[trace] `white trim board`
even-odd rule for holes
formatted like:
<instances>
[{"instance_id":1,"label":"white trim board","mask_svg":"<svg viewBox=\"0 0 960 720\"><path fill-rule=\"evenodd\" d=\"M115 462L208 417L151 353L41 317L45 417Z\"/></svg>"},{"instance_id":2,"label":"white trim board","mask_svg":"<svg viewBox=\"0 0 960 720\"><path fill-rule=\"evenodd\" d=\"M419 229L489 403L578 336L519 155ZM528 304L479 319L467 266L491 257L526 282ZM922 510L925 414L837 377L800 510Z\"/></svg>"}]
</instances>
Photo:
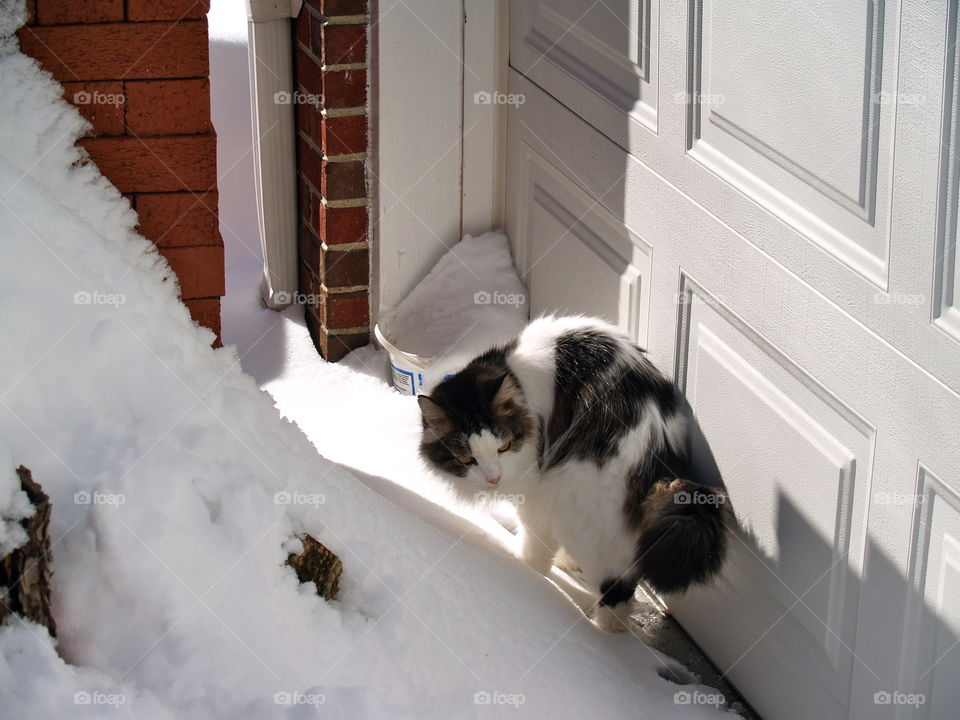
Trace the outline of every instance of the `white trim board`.
<instances>
[{"instance_id":1,"label":"white trim board","mask_svg":"<svg viewBox=\"0 0 960 720\"><path fill-rule=\"evenodd\" d=\"M506 114L504 105L473 103L477 92L501 93L506 87L507 63L506 0L463 0L461 4L442 0L420 0L415 6L396 0L380 0L372 15L371 48L373 75L371 82L371 135L374 157L371 163L371 216L373 317L394 306L426 275L442 254L467 232L476 234L502 225Z\"/></svg>"}]
</instances>

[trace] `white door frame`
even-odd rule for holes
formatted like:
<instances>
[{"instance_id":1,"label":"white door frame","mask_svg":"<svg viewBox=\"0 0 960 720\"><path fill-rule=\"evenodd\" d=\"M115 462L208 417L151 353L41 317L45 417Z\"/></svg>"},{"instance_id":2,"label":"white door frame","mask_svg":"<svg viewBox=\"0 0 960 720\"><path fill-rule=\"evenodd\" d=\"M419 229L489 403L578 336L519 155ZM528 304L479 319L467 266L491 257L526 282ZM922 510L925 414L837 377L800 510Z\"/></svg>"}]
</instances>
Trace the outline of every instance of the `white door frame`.
<instances>
[{"instance_id":1,"label":"white door frame","mask_svg":"<svg viewBox=\"0 0 960 720\"><path fill-rule=\"evenodd\" d=\"M397 305L429 271L443 253L466 233L476 234L503 225L506 111L504 104L474 102L479 92L492 99L502 97L507 83L508 45L506 0L463 0L463 4L440 0L419 0L415 5L394 0L378 0L371 9L370 49L372 74L370 87L372 156L370 167L371 214L371 306L373 319Z\"/></svg>"}]
</instances>

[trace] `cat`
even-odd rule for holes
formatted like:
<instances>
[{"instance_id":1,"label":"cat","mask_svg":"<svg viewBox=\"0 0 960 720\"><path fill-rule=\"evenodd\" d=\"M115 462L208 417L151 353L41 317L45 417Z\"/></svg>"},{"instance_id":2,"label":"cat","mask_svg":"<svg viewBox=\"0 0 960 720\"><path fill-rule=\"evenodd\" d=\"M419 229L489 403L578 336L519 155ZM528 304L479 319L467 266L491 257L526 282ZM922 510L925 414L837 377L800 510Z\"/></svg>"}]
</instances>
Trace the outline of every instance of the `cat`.
<instances>
[{"instance_id":1,"label":"cat","mask_svg":"<svg viewBox=\"0 0 960 720\"><path fill-rule=\"evenodd\" d=\"M686 448L688 428L679 390L645 358L643 352L610 324L596 318L546 316L532 322L510 343L484 352L418 400L422 419L421 456L466 499L496 494L514 502L521 525L521 557L546 576L560 547L573 560L599 599L592 610L593 621L603 630L625 630L630 602L641 579L657 593L677 593L710 580L723 565L732 513L724 489L694 482Z\"/></svg>"}]
</instances>

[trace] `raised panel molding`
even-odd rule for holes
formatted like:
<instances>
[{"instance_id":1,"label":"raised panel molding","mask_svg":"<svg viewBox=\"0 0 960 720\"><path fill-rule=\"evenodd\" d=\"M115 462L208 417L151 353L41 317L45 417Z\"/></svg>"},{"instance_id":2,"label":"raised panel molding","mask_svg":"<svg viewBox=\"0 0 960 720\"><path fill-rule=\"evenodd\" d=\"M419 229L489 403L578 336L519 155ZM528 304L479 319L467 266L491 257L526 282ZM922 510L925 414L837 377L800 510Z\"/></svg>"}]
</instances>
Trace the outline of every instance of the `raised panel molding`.
<instances>
[{"instance_id":1,"label":"raised panel molding","mask_svg":"<svg viewBox=\"0 0 960 720\"><path fill-rule=\"evenodd\" d=\"M960 184L960 55L956 46L960 14L956 3L949 3L943 97L944 103L942 117L941 164L939 178L938 217L934 265L934 284L932 313L935 323L960 342L960 307L958 307L955 286L959 259L957 251L958 207L958 188Z\"/></svg>"},{"instance_id":2,"label":"raised panel molding","mask_svg":"<svg viewBox=\"0 0 960 720\"><path fill-rule=\"evenodd\" d=\"M898 691L923 696L924 701L916 707L900 708L896 720L954 717L960 700L960 687L956 684L960 673L960 495L921 463L918 469L914 507L915 511L912 535L906 609L903 625L903 647Z\"/></svg>"},{"instance_id":3,"label":"raised panel molding","mask_svg":"<svg viewBox=\"0 0 960 720\"><path fill-rule=\"evenodd\" d=\"M625 53L612 47L602 39L586 31L576 24L567 26L568 19L542 2L538 3L536 11L542 24L532 25L524 41L544 58L551 61L616 106L627 112L631 111L637 95L597 70L562 42L566 37L579 44L590 47L626 69L628 65L627 59L637 66L641 78L648 83L650 74L649 59L650 46L649 1L639 3L638 19L639 25L636 46Z\"/></svg>"},{"instance_id":4,"label":"raised panel molding","mask_svg":"<svg viewBox=\"0 0 960 720\"><path fill-rule=\"evenodd\" d=\"M697 594L671 601L671 608L684 625L695 631L712 658L764 713L764 698L775 708L794 699L783 697L783 687L764 687L762 668L777 664L788 677L812 677L797 686L825 688L822 698L794 698L806 706L796 717L844 718L849 708L871 469L876 430L749 326L719 300L682 273L677 338L676 377L700 423L727 484L737 516L751 518L750 528L738 528L722 578L708 591L713 599L697 602ZM724 608L723 616L704 616L704 608ZM717 634L716 626L724 625L729 629Z\"/></svg>"},{"instance_id":5,"label":"raised panel molding","mask_svg":"<svg viewBox=\"0 0 960 720\"><path fill-rule=\"evenodd\" d=\"M830 109L832 96L817 72L803 74L804 85L783 85L762 101L745 96L738 106L754 127L747 127L724 108L739 100L716 92L715 84L727 83L736 88L736 81L728 79L738 68L732 59L712 50L711 43L718 43L716 27L705 36L704 25L712 25L710 14L716 0L690 0L688 16L686 138L689 155L852 269L880 287L886 287L890 234L889 200L884 193L892 178L892 110L883 103L896 86L896 66L884 86L884 45L887 9L884 0L853 6L863 10L863 67L847 67L847 81L856 76L860 84L857 93L842 92L836 97L845 99L847 114L817 117L818 103ZM765 124L766 115L758 106L797 105L796 97L804 97L810 139ZM818 151L816 139L822 125L836 122L843 117L846 133L838 132L835 137L848 139L835 163L831 159L840 153L831 151L815 158L820 168L809 166ZM768 85L776 76L778 64L798 66L808 60L798 45L782 48L783 56L770 58L772 65L757 71L767 74ZM749 7L725 5L724 13L749 13ZM748 88L747 80L738 74L741 89ZM774 142L793 146L793 151L775 146ZM807 160L793 155L800 151L809 153ZM768 138L757 135L757 128L767 131Z\"/></svg>"},{"instance_id":6,"label":"raised panel molding","mask_svg":"<svg viewBox=\"0 0 960 720\"><path fill-rule=\"evenodd\" d=\"M517 206L523 209L518 236L514 238L516 257L521 275L531 293L531 316L546 312L569 312L599 315L616 324L636 342L645 345L648 322L651 249L640 237L624 226L594 199L566 177L526 143L522 144L521 190Z\"/></svg>"},{"instance_id":7,"label":"raised panel molding","mask_svg":"<svg viewBox=\"0 0 960 720\"><path fill-rule=\"evenodd\" d=\"M525 0L515 5L514 11L517 21L512 23L510 63L519 72L530 78L561 102L625 148L635 141L629 126L634 125L656 135L658 128L658 52L659 0L628 0L614 5L601 3L588 6L571 0Z\"/></svg>"}]
</instances>

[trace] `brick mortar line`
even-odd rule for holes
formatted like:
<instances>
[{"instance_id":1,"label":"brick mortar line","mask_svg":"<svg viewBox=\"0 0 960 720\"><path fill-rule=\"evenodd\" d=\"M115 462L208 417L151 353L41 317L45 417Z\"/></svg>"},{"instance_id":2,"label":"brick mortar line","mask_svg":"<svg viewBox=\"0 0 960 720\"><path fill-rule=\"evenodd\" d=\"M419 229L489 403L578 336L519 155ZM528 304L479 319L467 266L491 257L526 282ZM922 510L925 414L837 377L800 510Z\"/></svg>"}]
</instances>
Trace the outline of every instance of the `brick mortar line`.
<instances>
[{"instance_id":1,"label":"brick mortar line","mask_svg":"<svg viewBox=\"0 0 960 720\"><path fill-rule=\"evenodd\" d=\"M321 323L321 330L329 337L334 337L342 335L356 335L370 332L370 328L369 325L363 326L356 326L348 328L336 329L329 328Z\"/></svg>"},{"instance_id":2,"label":"brick mortar line","mask_svg":"<svg viewBox=\"0 0 960 720\"><path fill-rule=\"evenodd\" d=\"M132 139L140 139L147 140L169 138L171 137L184 138L194 137L203 138L215 136L215 131L211 131L205 132L180 133L166 134L144 135L139 134L135 135L104 136L105 137L128 137Z\"/></svg>"},{"instance_id":3,"label":"brick mortar line","mask_svg":"<svg viewBox=\"0 0 960 720\"><path fill-rule=\"evenodd\" d=\"M324 161L336 163L361 161L365 161L368 156L368 151L357 153L329 155L323 152L322 148L310 135L307 131L299 127L296 134L315 151Z\"/></svg>"},{"instance_id":4,"label":"brick mortar line","mask_svg":"<svg viewBox=\"0 0 960 720\"><path fill-rule=\"evenodd\" d=\"M154 135L127 134L126 132L115 135L103 135L105 134L83 136L80 140L95 139L113 139L128 138L148 141L153 140L169 138L187 138L196 137L201 138L206 137L215 136L215 131L201 133L177 133ZM125 118L123 123L125 131L129 126Z\"/></svg>"},{"instance_id":5,"label":"brick mortar line","mask_svg":"<svg viewBox=\"0 0 960 720\"><path fill-rule=\"evenodd\" d=\"M192 76L176 76L150 77L100 78L78 79L72 79L60 81L62 85L73 84L107 83L111 82L130 83L162 82L194 80L209 80L209 76Z\"/></svg>"},{"instance_id":6,"label":"brick mortar line","mask_svg":"<svg viewBox=\"0 0 960 720\"><path fill-rule=\"evenodd\" d=\"M333 64L327 65L323 64L319 65L321 72L339 72L357 70L368 70L368 63L363 62L361 63L349 63Z\"/></svg>"},{"instance_id":7,"label":"brick mortar line","mask_svg":"<svg viewBox=\"0 0 960 720\"><path fill-rule=\"evenodd\" d=\"M182 250L198 248L206 248L210 247L215 248L224 248L222 239L218 242L196 243L196 242L186 245L177 245L165 244L162 246L157 245L153 240L155 246L158 251L169 249L171 250L176 249Z\"/></svg>"},{"instance_id":8,"label":"brick mortar line","mask_svg":"<svg viewBox=\"0 0 960 720\"><path fill-rule=\"evenodd\" d=\"M358 250L369 249L369 241L361 241L349 243L344 243L329 245L325 242L321 240L321 249L325 251L333 251L340 250L345 252Z\"/></svg>"},{"instance_id":9,"label":"brick mortar line","mask_svg":"<svg viewBox=\"0 0 960 720\"><path fill-rule=\"evenodd\" d=\"M324 160L333 163L339 163L361 161L365 161L369 155L367 151L360 153L329 155L321 153Z\"/></svg>"},{"instance_id":10,"label":"brick mortar line","mask_svg":"<svg viewBox=\"0 0 960 720\"><path fill-rule=\"evenodd\" d=\"M369 291L369 284L338 287L331 288L321 281L319 284L321 291L330 295L343 294L357 292Z\"/></svg>"},{"instance_id":11,"label":"brick mortar line","mask_svg":"<svg viewBox=\"0 0 960 720\"><path fill-rule=\"evenodd\" d=\"M304 3L302 11L306 11L311 15L323 23L338 24L357 24L355 23L343 22L349 20L354 20L358 18L363 18L365 22L369 22L370 14L352 14L330 15L324 15L319 9Z\"/></svg>"},{"instance_id":12,"label":"brick mortar line","mask_svg":"<svg viewBox=\"0 0 960 720\"><path fill-rule=\"evenodd\" d=\"M364 70L368 69L368 62L348 63L341 63L325 64L321 58L315 54L311 48L303 44L301 41L297 40L296 45L298 50L304 53L317 67L326 72L330 72L352 70Z\"/></svg>"},{"instance_id":13,"label":"brick mortar line","mask_svg":"<svg viewBox=\"0 0 960 720\"><path fill-rule=\"evenodd\" d=\"M366 105L362 106L355 106L343 108L331 108L321 107L319 103L308 102L306 103L293 103L294 106L301 105L306 105L312 107L324 117L330 118L353 117L365 116L368 114ZM318 93L312 93L308 91L306 87L300 80L295 78L295 92L299 92L303 95L311 95L315 97L319 97ZM108 82L106 81L70 81L73 82Z\"/></svg>"},{"instance_id":14,"label":"brick mortar line","mask_svg":"<svg viewBox=\"0 0 960 720\"><path fill-rule=\"evenodd\" d=\"M126 194L137 195L179 195L198 194L185 190L179 191L181 190L172 191L168 190L160 191L145 191L133 190ZM216 190L212 190L202 194L216 193ZM126 137L124 136L107 136L110 137Z\"/></svg>"},{"instance_id":15,"label":"brick mortar line","mask_svg":"<svg viewBox=\"0 0 960 720\"><path fill-rule=\"evenodd\" d=\"M370 20L370 14L363 14L361 15L320 16L324 24L337 25L355 25L368 24Z\"/></svg>"},{"instance_id":16,"label":"brick mortar line","mask_svg":"<svg viewBox=\"0 0 960 720\"><path fill-rule=\"evenodd\" d=\"M325 250L332 253L344 253L342 254L360 252L368 247L358 247L361 245L366 245L366 242L359 243L346 243L339 245L334 244L334 245L323 248ZM349 246L359 246L357 247L347 247Z\"/></svg>"},{"instance_id":17,"label":"brick mortar line","mask_svg":"<svg viewBox=\"0 0 960 720\"><path fill-rule=\"evenodd\" d=\"M367 116L367 110L366 106L354 106L356 107L344 108L321 108L320 111L321 115L331 118Z\"/></svg>"},{"instance_id":18,"label":"brick mortar line","mask_svg":"<svg viewBox=\"0 0 960 720\"><path fill-rule=\"evenodd\" d=\"M364 197L348 199L334 200L328 200L320 194L320 200L323 205L330 208L341 208L366 207L369 201L369 197Z\"/></svg>"},{"instance_id":19,"label":"brick mortar line","mask_svg":"<svg viewBox=\"0 0 960 720\"><path fill-rule=\"evenodd\" d=\"M298 127L297 135L315 151L324 161L336 163L344 162L365 161L368 155L368 151L356 153L347 153L330 155L325 153L322 148L311 136L306 130Z\"/></svg>"},{"instance_id":20,"label":"brick mortar line","mask_svg":"<svg viewBox=\"0 0 960 720\"><path fill-rule=\"evenodd\" d=\"M207 22L206 16L199 18L183 18L176 20L159 20L155 19L147 20L131 20L124 18L117 20L102 21L98 22L74 23L47 23L43 24L37 23L27 24L23 26L33 29L52 28L68 28L101 27L113 25L121 25L125 26L131 24L140 26L147 25L175 25L183 23L194 23Z\"/></svg>"}]
</instances>

